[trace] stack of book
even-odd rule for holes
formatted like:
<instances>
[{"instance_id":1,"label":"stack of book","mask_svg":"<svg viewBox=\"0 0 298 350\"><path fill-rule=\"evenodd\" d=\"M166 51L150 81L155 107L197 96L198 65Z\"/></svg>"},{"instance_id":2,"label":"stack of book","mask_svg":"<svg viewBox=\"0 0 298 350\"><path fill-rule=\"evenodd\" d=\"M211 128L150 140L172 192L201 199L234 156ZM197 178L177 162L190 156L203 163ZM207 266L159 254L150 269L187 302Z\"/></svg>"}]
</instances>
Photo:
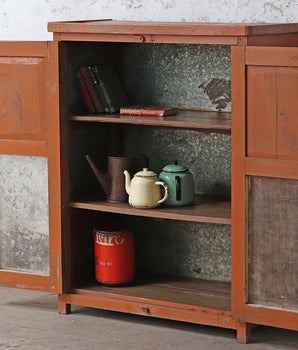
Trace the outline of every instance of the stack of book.
<instances>
[{"instance_id":1,"label":"stack of book","mask_svg":"<svg viewBox=\"0 0 298 350\"><path fill-rule=\"evenodd\" d=\"M105 64L82 66L77 72L80 90L89 113L91 114L98 113L96 114L105 113L114 113L119 112L120 108L128 105L127 98L116 72L113 66L109 63Z\"/></svg>"}]
</instances>

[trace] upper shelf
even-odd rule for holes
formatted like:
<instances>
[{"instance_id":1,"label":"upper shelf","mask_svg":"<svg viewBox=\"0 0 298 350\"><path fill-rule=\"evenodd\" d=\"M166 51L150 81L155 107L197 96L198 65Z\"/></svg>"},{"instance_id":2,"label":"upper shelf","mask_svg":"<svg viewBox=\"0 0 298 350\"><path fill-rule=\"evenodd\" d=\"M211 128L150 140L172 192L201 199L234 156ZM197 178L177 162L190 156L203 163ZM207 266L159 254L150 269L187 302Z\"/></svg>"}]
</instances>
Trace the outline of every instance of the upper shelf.
<instances>
[{"instance_id":1,"label":"upper shelf","mask_svg":"<svg viewBox=\"0 0 298 350\"><path fill-rule=\"evenodd\" d=\"M129 124L153 126L188 128L196 129L219 130L227 132L230 132L232 124L231 119L231 113L211 112L207 111L185 110L179 110L177 114L173 116L159 117L139 116L121 116L118 114L106 114L82 116L70 116L69 119L73 121L91 122L112 123Z\"/></svg>"},{"instance_id":2,"label":"upper shelf","mask_svg":"<svg viewBox=\"0 0 298 350\"><path fill-rule=\"evenodd\" d=\"M298 23L271 24L235 23L217 23L175 22L153 22L131 21L116 21L109 19L96 20L55 22L48 23L48 31L54 32L54 40L95 41L130 42L147 42L190 43L240 45L259 45L259 42L249 41L255 37L261 37L262 45L264 45L264 39L268 44L275 45L281 40L286 41L288 46L291 41L294 47L296 38L295 34L298 30ZM282 36L287 35L287 37Z\"/></svg>"}]
</instances>

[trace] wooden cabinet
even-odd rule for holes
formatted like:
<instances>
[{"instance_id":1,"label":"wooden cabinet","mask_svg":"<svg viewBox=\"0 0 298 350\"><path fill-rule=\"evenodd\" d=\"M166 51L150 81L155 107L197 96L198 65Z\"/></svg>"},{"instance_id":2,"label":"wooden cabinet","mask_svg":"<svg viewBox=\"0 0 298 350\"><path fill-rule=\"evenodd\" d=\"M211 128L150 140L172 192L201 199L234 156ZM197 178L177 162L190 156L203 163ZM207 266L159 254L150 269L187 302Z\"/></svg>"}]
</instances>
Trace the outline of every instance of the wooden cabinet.
<instances>
[{"instance_id":1,"label":"wooden cabinet","mask_svg":"<svg viewBox=\"0 0 298 350\"><path fill-rule=\"evenodd\" d=\"M260 323L297 330L297 305L295 301L295 249L293 245L297 237L297 221L295 214L297 207L297 122L295 92L297 88L297 32L297 24L271 25L243 25L102 21L57 22L49 24L49 30L54 32L54 42L37 44L0 43L0 74L9 77L9 84L1 84L1 90L6 92L6 102L1 104L1 131L0 153L5 154L24 154L48 157L49 165L50 229L50 276L37 276L0 270L1 285L52 291L59 294L59 313L69 313L72 304L236 329L239 341L245 342L252 325ZM181 45L224 45L232 47L232 113L202 110L202 105L190 98L177 115L164 118L120 118L118 114L87 115L81 102L74 73L81 65L107 58L115 64L121 75L129 81L136 54L141 66L149 63L142 57L144 45L154 45L154 50L162 50L168 46L174 53L167 58L173 64L180 53ZM195 205L177 208L137 209L125 204L107 203L83 156L88 153L95 154L97 164L104 169L107 155L135 149L141 150L145 141L151 158L159 158L153 147L154 142L169 154L180 147L168 136L182 131L195 140L198 133L232 136L232 203L228 195L197 196ZM169 254L164 254L162 271L170 275L149 274L145 268L148 253L139 253L142 267L134 283L120 288L101 285L95 281L92 226L118 220L133 225L147 237L145 242L154 250L145 228L156 230L158 236L160 230L169 230L170 224L183 227L188 238L190 225L213 225L227 228L232 227L232 275L231 279L200 279L173 273ZM280 261L285 265L284 288L280 288L272 278L264 280L263 276L278 270ZM141 103L149 92L149 77L141 81L145 88L138 96L129 82L132 103ZM282 238L290 254L277 254L271 266L267 261L276 251L275 247ZM26 107L23 114L17 110L20 105L12 102L15 84ZM28 73L34 78L29 85L18 85L17 78L27 81ZM185 84L177 95L177 103L180 108L179 95L187 95L188 88ZM168 234L164 246L164 250L176 238ZM269 247L268 242L273 226L277 232ZM152 74L162 80L162 75L151 65ZM38 103L34 104L27 97L30 91L36 102L38 85ZM180 149L191 151L193 146L191 142ZM11 122L7 123L6 114L7 109L12 116ZM165 94L165 103L173 104L170 96ZM163 135L164 139L155 140L153 135ZM20 69L23 60L31 64ZM272 187L276 190L276 196L272 198ZM38 111L31 119L32 109ZM179 84L179 73L174 82ZM166 134L159 134L160 130L166 130ZM274 206L274 202L281 203L279 207ZM287 225L280 229L286 219ZM272 298L267 295L272 290ZM176 246L182 243L177 239ZM277 220L272 219L280 213Z\"/></svg>"}]
</instances>

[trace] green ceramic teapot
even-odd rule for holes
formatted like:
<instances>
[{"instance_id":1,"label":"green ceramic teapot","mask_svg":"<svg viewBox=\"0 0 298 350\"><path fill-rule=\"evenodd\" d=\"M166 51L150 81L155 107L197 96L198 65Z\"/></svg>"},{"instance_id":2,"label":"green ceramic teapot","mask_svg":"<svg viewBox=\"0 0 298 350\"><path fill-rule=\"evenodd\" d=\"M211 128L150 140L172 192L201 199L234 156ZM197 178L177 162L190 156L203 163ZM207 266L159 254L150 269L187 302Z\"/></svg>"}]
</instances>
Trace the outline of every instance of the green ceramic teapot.
<instances>
[{"instance_id":1,"label":"green ceramic teapot","mask_svg":"<svg viewBox=\"0 0 298 350\"><path fill-rule=\"evenodd\" d=\"M165 166L159 176L159 180L164 182L167 184L169 191L168 197L164 204L168 206L181 206L188 205L192 203L194 199L194 189L193 176L186 167L177 164L177 160L173 164Z\"/></svg>"}]
</instances>

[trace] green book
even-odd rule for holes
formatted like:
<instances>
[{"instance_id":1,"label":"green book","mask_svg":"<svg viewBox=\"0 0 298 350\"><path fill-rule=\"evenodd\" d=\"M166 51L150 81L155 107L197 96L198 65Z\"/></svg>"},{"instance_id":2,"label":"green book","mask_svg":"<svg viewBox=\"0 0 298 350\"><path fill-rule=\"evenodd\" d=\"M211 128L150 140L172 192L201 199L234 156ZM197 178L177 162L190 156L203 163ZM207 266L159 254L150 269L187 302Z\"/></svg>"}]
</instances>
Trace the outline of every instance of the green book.
<instances>
[{"instance_id":1,"label":"green book","mask_svg":"<svg viewBox=\"0 0 298 350\"><path fill-rule=\"evenodd\" d=\"M93 67L93 72L95 76L100 91L100 95L104 100L103 105L107 107L107 113L114 113L119 112L120 108L128 105L127 97L123 89L118 76L114 68L111 64L101 64Z\"/></svg>"},{"instance_id":2,"label":"green book","mask_svg":"<svg viewBox=\"0 0 298 350\"><path fill-rule=\"evenodd\" d=\"M104 107L106 113L111 113L110 111L112 108L111 101L104 85L102 80L99 75L98 70L98 66L91 66L92 72L95 78L98 90L98 93Z\"/></svg>"}]
</instances>

